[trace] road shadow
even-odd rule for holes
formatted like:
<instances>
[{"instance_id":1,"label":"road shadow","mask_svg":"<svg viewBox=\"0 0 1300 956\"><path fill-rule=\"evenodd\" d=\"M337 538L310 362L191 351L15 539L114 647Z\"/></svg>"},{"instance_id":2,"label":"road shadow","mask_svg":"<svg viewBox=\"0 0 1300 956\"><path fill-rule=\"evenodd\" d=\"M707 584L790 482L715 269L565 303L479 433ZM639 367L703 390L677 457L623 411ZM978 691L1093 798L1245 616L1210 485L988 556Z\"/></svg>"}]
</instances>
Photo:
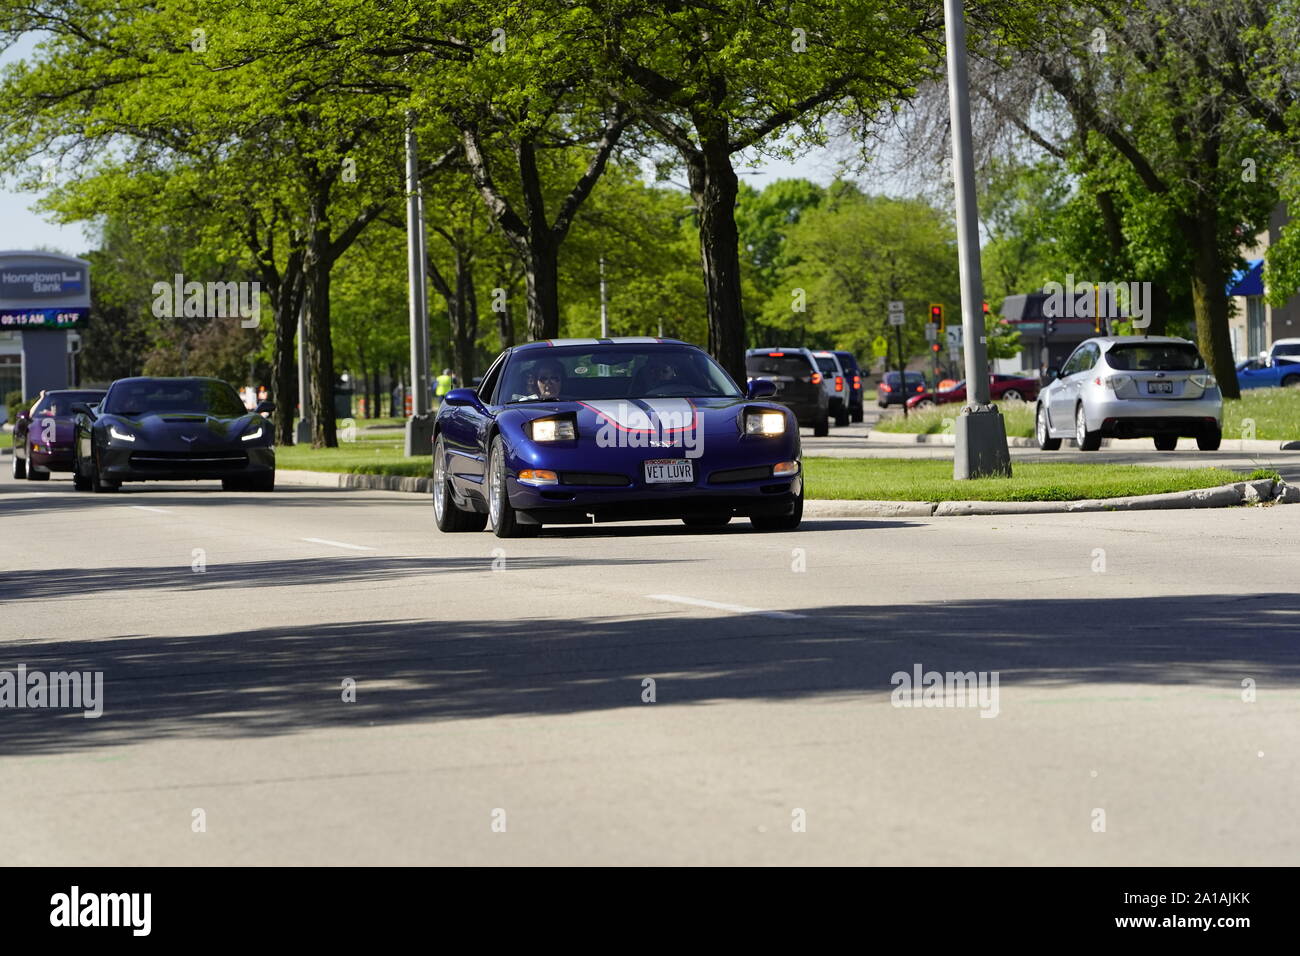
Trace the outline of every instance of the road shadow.
<instances>
[{"instance_id":1,"label":"road shadow","mask_svg":"<svg viewBox=\"0 0 1300 956\"><path fill-rule=\"evenodd\" d=\"M355 728L483 717L593 713L641 705L644 678L656 678L657 707L702 705L723 700L773 701L846 697L887 705L893 672L913 670L999 671L1001 687L1080 688L1103 683L1139 683L1149 686L1209 685L1206 707L1240 707L1241 680L1254 678L1262 695L1300 687L1300 641L1296 641L1294 594L1220 594L1132 599L985 600L793 609L803 618L779 619L693 611L665 603L663 614L646 618L579 616L532 620L477 620L375 619L363 622L248 629L201 636L110 635L74 644L38 640L0 646L0 670L98 670L104 673L104 715L91 721L72 711L0 709L0 752L10 755L59 754L168 738L238 739L326 728ZM344 678L356 680L356 702L343 702ZM1016 704L1003 699L1002 714L1013 714Z\"/></svg>"}]
</instances>

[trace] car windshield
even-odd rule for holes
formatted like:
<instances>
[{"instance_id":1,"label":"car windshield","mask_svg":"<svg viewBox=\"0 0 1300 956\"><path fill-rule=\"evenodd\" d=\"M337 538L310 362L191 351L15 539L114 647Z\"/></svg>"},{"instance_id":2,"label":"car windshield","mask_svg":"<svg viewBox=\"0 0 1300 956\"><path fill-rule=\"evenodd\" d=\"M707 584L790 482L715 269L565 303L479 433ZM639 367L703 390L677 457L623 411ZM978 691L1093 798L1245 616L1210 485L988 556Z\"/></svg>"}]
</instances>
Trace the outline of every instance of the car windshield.
<instances>
[{"instance_id":1,"label":"car windshield","mask_svg":"<svg viewBox=\"0 0 1300 956\"><path fill-rule=\"evenodd\" d=\"M806 358L801 354L793 354L777 352L748 355L746 361L747 373L752 376L779 376L805 379L811 377L812 369Z\"/></svg>"},{"instance_id":2,"label":"car windshield","mask_svg":"<svg viewBox=\"0 0 1300 956\"><path fill-rule=\"evenodd\" d=\"M1274 357L1285 356L1300 356L1300 343L1275 344L1272 354Z\"/></svg>"},{"instance_id":3,"label":"car windshield","mask_svg":"<svg viewBox=\"0 0 1300 956\"><path fill-rule=\"evenodd\" d=\"M104 393L100 391L59 391L45 396L33 410L32 417L67 417L72 415L71 406L76 403L83 403L92 405L100 401Z\"/></svg>"},{"instance_id":4,"label":"car windshield","mask_svg":"<svg viewBox=\"0 0 1300 956\"><path fill-rule=\"evenodd\" d=\"M221 417L237 417L247 414L247 410L235 390L225 382L201 379L161 379L157 380L135 380L115 384L105 402L103 411L108 414L136 416L148 414L173 413L206 414Z\"/></svg>"},{"instance_id":5,"label":"car windshield","mask_svg":"<svg viewBox=\"0 0 1300 956\"><path fill-rule=\"evenodd\" d=\"M525 350L512 355L504 372L502 386L497 400L502 403L538 401L577 401L644 398L739 397L741 392L721 368L704 352L693 347L656 345L643 347L609 347L597 349L575 346Z\"/></svg>"},{"instance_id":6,"label":"car windshield","mask_svg":"<svg viewBox=\"0 0 1300 956\"><path fill-rule=\"evenodd\" d=\"M924 377L921 373L915 372L906 372L906 384L910 386L924 383ZM892 385L897 385L899 380L899 376L897 372L890 372L885 375L885 383Z\"/></svg>"},{"instance_id":7,"label":"car windshield","mask_svg":"<svg viewBox=\"0 0 1300 956\"><path fill-rule=\"evenodd\" d=\"M1194 345L1177 343L1149 344L1118 344L1111 347L1106 354L1106 362L1113 369L1123 371L1178 371L1204 369L1204 362Z\"/></svg>"}]
</instances>

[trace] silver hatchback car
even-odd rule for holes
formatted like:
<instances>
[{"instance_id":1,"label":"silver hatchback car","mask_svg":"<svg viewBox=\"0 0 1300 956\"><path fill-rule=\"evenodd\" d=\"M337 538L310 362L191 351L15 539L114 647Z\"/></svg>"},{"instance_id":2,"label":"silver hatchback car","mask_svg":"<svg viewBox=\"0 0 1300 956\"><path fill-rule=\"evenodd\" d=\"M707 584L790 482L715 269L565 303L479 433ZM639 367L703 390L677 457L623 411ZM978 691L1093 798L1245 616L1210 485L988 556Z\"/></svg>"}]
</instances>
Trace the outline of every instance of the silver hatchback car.
<instances>
[{"instance_id":1,"label":"silver hatchback car","mask_svg":"<svg viewBox=\"0 0 1300 956\"><path fill-rule=\"evenodd\" d=\"M1157 450L1174 450L1180 437L1194 437L1201 450L1217 450L1221 444L1223 407L1221 390L1193 342L1175 337L1126 336L1092 338L1082 342L1039 396L1036 413L1036 443L1044 450L1058 450L1063 438L1073 438L1081 450L1098 450L1102 437L1153 437Z\"/></svg>"}]
</instances>

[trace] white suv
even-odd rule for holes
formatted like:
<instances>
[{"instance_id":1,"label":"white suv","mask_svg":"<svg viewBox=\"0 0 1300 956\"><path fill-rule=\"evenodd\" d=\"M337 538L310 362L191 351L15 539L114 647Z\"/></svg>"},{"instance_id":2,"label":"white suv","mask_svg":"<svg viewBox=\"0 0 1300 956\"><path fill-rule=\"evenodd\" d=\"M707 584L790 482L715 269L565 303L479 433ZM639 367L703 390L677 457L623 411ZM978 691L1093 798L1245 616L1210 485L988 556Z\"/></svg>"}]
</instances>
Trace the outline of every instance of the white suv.
<instances>
[{"instance_id":1,"label":"white suv","mask_svg":"<svg viewBox=\"0 0 1300 956\"><path fill-rule=\"evenodd\" d=\"M1216 379L1208 370L1194 343L1181 338L1145 336L1095 337L1081 343L1059 371L1048 370L1053 380L1039 395L1036 413L1036 438L1040 449L1057 450L1063 438L1074 438L1080 450L1097 450L1103 437L1128 438L1150 436L1159 450L1174 450L1180 437L1194 437L1201 451L1219 449L1222 431L1222 395Z\"/></svg>"}]
</instances>

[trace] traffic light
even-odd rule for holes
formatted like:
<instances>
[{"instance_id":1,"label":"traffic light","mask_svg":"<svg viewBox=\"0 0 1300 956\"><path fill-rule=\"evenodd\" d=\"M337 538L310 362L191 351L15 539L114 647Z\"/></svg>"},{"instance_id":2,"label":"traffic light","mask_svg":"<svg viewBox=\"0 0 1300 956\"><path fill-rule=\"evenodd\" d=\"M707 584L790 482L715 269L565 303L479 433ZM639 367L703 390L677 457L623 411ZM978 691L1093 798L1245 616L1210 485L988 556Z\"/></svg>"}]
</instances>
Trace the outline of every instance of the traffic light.
<instances>
[{"instance_id":1,"label":"traffic light","mask_svg":"<svg viewBox=\"0 0 1300 956\"><path fill-rule=\"evenodd\" d=\"M1050 336L1054 335L1056 331L1056 322L1054 318L1047 318L1045 321L1045 335Z\"/></svg>"},{"instance_id":2,"label":"traffic light","mask_svg":"<svg viewBox=\"0 0 1300 956\"><path fill-rule=\"evenodd\" d=\"M931 304L930 309L930 321L937 326L939 333L943 335L945 328L943 306L940 304Z\"/></svg>"},{"instance_id":3,"label":"traffic light","mask_svg":"<svg viewBox=\"0 0 1300 956\"><path fill-rule=\"evenodd\" d=\"M983 301L982 308L983 314L985 318L985 323L987 327L987 320L991 310L988 301Z\"/></svg>"},{"instance_id":4,"label":"traffic light","mask_svg":"<svg viewBox=\"0 0 1300 956\"><path fill-rule=\"evenodd\" d=\"M935 353L940 353L940 345L936 342L931 344L931 351Z\"/></svg>"}]
</instances>

